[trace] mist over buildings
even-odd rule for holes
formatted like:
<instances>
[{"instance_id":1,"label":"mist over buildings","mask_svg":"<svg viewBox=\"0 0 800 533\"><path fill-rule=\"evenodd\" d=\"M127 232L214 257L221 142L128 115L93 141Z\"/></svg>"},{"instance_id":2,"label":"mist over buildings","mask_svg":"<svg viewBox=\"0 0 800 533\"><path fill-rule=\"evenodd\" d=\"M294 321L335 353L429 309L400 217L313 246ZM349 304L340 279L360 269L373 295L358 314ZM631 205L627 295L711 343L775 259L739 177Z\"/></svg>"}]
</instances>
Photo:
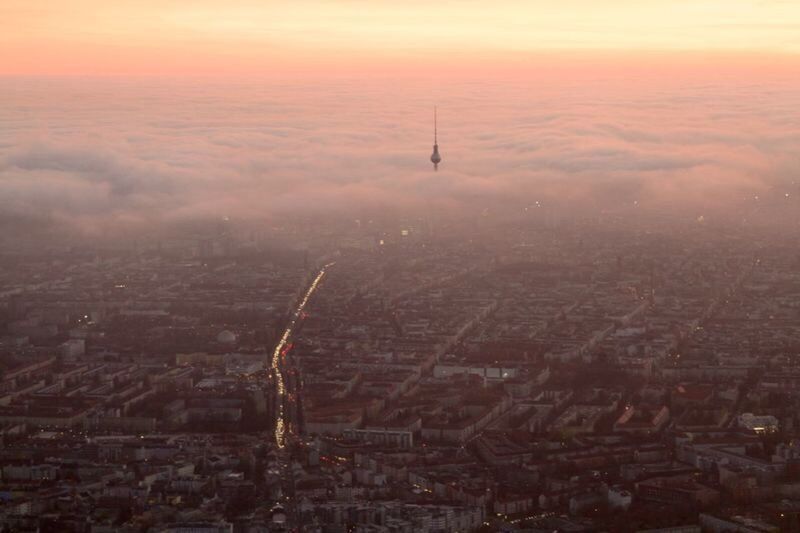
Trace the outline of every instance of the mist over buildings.
<instances>
[{"instance_id":1,"label":"mist over buildings","mask_svg":"<svg viewBox=\"0 0 800 533\"><path fill-rule=\"evenodd\" d=\"M623 216L669 215L682 220L725 218L796 227L800 133L792 116L800 98L789 83L715 80L676 84L646 80L622 86L612 78L541 84L536 79L459 82L327 80L295 82L104 78L11 78L0 80L0 122L0 232L59 230L96 239L120 232L143 233L228 217L245 224L325 217L348 219L428 213L457 218L483 215L524 216L525 210L552 208L563 218L619 213ZM427 160L432 140L431 111L435 102L440 108L440 145L445 160L435 175Z\"/></svg>"}]
</instances>

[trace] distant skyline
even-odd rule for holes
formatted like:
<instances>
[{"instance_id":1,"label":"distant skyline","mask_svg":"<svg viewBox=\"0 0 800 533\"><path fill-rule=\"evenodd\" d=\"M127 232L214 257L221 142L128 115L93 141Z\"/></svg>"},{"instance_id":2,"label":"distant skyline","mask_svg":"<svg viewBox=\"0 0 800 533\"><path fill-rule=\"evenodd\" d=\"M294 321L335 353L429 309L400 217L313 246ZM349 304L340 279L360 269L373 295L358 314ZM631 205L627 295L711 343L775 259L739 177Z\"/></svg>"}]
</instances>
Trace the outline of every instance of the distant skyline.
<instances>
[{"instance_id":1,"label":"distant skyline","mask_svg":"<svg viewBox=\"0 0 800 533\"><path fill-rule=\"evenodd\" d=\"M260 74L358 71L368 66L398 71L419 71L485 68L529 62L548 63L566 57L648 64L657 61L714 56L723 64L752 66L768 64L777 69L796 67L800 53L800 2L775 0L505 0L494 1L300 0L289 2L245 0L216 1L204 0L77 0L5 0L0 6L3 30L0 36L0 74L37 75Z\"/></svg>"}]
</instances>

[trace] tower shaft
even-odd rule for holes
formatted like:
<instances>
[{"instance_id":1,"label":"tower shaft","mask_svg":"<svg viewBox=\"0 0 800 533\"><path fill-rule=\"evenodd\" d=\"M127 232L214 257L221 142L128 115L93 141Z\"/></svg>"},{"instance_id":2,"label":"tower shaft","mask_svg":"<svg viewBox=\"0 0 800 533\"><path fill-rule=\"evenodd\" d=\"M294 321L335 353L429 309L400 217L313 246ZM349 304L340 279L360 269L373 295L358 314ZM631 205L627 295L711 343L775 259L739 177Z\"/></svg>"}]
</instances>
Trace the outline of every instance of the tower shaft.
<instances>
[{"instance_id":1,"label":"tower shaft","mask_svg":"<svg viewBox=\"0 0 800 533\"><path fill-rule=\"evenodd\" d=\"M430 159L434 166L434 171L438 170L438 165L442 159L439 153L438 146L438 129L437 112L437 108L438 107L434 106L434 139L433 152Z\"/></svg>"}]
</instances>

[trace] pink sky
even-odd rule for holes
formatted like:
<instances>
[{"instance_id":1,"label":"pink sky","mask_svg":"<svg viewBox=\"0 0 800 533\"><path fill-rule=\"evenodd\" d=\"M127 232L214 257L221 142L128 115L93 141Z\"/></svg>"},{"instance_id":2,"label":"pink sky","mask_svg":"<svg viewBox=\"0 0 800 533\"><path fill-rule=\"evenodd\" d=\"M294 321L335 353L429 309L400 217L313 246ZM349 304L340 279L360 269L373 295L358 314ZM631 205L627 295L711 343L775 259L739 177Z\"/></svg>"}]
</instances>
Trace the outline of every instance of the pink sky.
<instances>
[{"instance_id":1,"label":"pink sky","mask_svg":"<svg viewBox=\"0 0 800 533\"><path fill-rule=\"evenodd\" d=\"M800 3L784 0L500 0L491 1L465 0L279 0L6 0L0 4L3 30L0 34L0 74L231 74L310 73L373 70L396 72L445 72L493 68L536 67L562 61L565 56L608 65L682 61L722 63L750 67L767 62L774 69L797 68L800 49Z\"/></svg>"}]
</instances>

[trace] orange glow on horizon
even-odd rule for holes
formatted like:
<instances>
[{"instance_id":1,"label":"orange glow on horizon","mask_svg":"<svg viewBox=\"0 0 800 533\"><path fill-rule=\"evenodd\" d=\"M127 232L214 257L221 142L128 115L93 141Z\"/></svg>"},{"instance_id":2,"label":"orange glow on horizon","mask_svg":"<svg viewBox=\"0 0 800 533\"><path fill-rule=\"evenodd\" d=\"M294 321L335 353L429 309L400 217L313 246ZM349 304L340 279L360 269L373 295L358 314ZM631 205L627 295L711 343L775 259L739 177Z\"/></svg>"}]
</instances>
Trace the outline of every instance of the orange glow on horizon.
<instances>
[{"instance_id":1,"label":"orange glow on horizon","mask_svg":"<svg viewBox=\"0 0 800 533\"><path fill-rule=\"evenodd\" d=\"M594 63L642 67L655 61L666 66L679 61L690 66L709 62L722 69L732 66L786 71L800 63L800 3L748 0L564 0L556 4L542 0L461 1L303 0L292 2L233 0L224 3L207 0L122 0L104 3L97 0L7 0L0 8L0 17L5 23L0 40L0 74L66 75L73 74L244 74L297 73L369 70L429 73L437 71L500 70L534 65L557 68L560 63L592 69Z\"/></svg>"}]
</instances>

